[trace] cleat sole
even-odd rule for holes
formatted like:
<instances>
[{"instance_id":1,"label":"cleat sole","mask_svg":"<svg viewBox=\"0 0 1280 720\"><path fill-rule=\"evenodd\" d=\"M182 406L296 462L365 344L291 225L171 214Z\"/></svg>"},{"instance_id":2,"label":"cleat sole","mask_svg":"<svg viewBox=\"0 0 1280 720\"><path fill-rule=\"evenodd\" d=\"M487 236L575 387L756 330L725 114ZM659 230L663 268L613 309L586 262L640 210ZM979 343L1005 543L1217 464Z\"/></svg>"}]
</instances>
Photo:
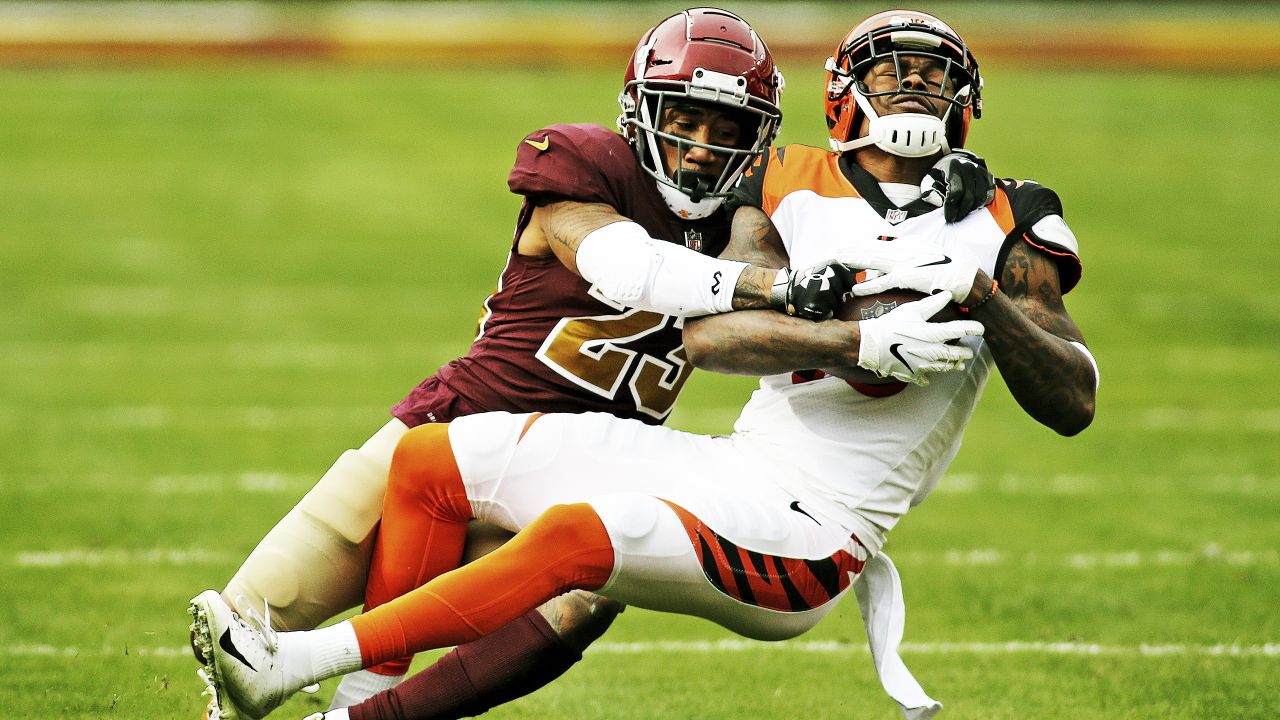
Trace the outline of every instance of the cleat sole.
<instances>
[{"instance_id":1,"label":"cleat sole","mask_svg":"<svg viewBox=\"0 0 1280 720\"><path fill-rule=\"evenodd\" d=\"M208 611L199 603L192 600L187 611L193 618L190 627L193 645L196 650L197 659L200 663L214 694L209 707L204 711L211 720L240 720L241 716L230 700L225 690L221 674L214 660L214 640L208 617ZM217 716L209 714L210 709L217 709Z\"/></svg>"}]
</instances>

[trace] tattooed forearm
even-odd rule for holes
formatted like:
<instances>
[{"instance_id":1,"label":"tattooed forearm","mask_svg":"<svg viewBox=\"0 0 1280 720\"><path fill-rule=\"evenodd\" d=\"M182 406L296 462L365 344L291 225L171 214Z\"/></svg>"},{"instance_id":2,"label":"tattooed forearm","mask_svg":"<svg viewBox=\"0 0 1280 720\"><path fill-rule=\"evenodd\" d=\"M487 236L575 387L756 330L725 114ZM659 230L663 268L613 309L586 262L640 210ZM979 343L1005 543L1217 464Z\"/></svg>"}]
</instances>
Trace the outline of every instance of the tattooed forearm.
<instances>
[{"instance_id":1,"label":"tattooed forearm","mask_svg":"<svg viewBox=\"0 0 1280 720\"><path fill-rule=\"evenodd\" d=\"M730 242L719 258L746 262L752 265L739 278L736 286L733 308L737 310L769 308L772 285L777 275L776 270L786 265L787 261L780 237L768 216L758 208L744 206L737 210L733 218Z\"/></svg>"},{"instance_id":2,"label":"tattooed forearm","mask_svg":"<svg viewBox=\"0 0 1280 720\"><path fill-rule=\"evenodd\" d=\"M770 309L771 288L777 274L776 270L752 266L745 269L739 277L734 289L733 310Z\"/></svg>"},{"instance_id":3,"label":"tattooed forearm","mask_svg":"<svg viewBox=\"0 0 1280 720\"><path fill-rule=\"evenodd\" d=\"M545 226L550 243L556 247L575 253L584 238L593 231L615 222L626 220L611 206L597 203L559 202L547 206L547 218Z\"/></svg>"},{"instance_id":4,"label":"tattooed forearm","mask_svg":"<svg viewBox=\"0 0 1280 720\"><path fill-rule=\"evenodd\" d=\"M747 262L760 267L777 269L789 264L780 236L769 217L759 208L745 206L738 209L734 214L729 244L721 254L721 258Z\"/></svg>"},{"instance_id":5,"label":"tattooed forearm","mask_svg":"<svg viewBox=\"0 0 1280 720\"><path fill-rule=\"evenodd\" d=\"M982 322L986 329L984 337L1011 392L1024 410L1038 421L1065 435L1077 434L1093 419L1095 378L1092 364L1068 341L1083 342L1082 335L1062 303L1057 269L1046 256L1022 242L1010 251L1000 282L1001 294L973 312L973 318Z\"/></svg>"},{"instance_id":6,"label":"tattooed forearm","mask_svg":"<svg viewBox=\"0 0 1280 720\"><path fill-rule=\"evenodd\" d=\"M683 337L690 361L697 367L730 374L765 375L802 369L851 366L857 364L859 339L857 323L838 321L812 322L791 317L772 311L743 311L686 320Z\"/></svg>"},{"instance_id":7,"label":"tattooed forearm","mask_svg":"<svg viewBox=\"0 0 1280 720\"><path fill-rule=\"evenodd\" d=\"M580 590L575 590L551 600L537 608L551 627L565 643L579 650L585 649L589 644L602 635L616 617L625 608L623 604L595 594Z\"/></svg>"}]
</instances>

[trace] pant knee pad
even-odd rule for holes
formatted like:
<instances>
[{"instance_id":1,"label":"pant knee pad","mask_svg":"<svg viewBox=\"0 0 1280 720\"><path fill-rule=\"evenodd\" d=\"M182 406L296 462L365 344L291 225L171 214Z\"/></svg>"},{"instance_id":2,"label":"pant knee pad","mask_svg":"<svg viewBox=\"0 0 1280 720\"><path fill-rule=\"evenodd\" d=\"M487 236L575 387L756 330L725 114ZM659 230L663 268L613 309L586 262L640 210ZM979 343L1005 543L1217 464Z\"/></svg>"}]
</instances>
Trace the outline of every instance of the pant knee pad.
<instances>
[{"instance_id":1,"label":"pant knee pad","mask_svg":"<svg viewBox=\"0 0 1280 720\"><path fill-rule=\"evenodd\" d=\"M362 602L372 550L372 532L380 518L393 444L406 428L395 420L358 449L345 451L306 496L265 536L230 581L222 594L232 601L240 594L260 608L265 600L271 604L273 625L282 630L312 629L325 620Z\"/></svg>"},{"instance_id":2,"label":"pant knee pad","mask_svg":"<svg viewBox=\"0 0 1280 720\"><path fill-rule=\"evenodd\" d=\"M553 573L562 593L575 588L586 578L604 579L608 577L613 565L612 545L599 517L588 503L552 505L526 529L517 535L517 539L530 544L545 558L555 558L559 560L547 566L544 571ZM598 583L589 583L590 587L598 587Z\"/></svg>"}]
</instances>

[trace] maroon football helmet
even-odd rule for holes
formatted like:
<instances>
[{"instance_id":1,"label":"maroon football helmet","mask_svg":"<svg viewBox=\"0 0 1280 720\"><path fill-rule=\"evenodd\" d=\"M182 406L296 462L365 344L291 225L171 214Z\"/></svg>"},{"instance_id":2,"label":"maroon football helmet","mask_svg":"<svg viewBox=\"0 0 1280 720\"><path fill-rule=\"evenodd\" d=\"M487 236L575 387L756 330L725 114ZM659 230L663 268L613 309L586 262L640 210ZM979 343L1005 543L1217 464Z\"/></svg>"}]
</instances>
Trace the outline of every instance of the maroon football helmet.
<instances>
[{"instance_id":1,"label":"maroon football helmet","mask_svg":"<svg viewBox=\"0 0 1280 720\"><path fill-rule=\"evenodd\" d=\"M707 217L722 203L743 171L763 152L776 136L782 118L778 103L784 81L764 43L744 20L728 11L712 8L694 8L664 19L642 37L629 62L619 100L622 110L617 125L633 146L643 169L657 181L658 189L674 212L684 218ZM686 138L661 131L664 108L692 102L727 110L741 125L742 142L736 147L698 143ZM717 178L707 173L665 167L660 142L674 144L682 153L694 145L728 157L728 162Z\"/></svg>"}]
</instances>

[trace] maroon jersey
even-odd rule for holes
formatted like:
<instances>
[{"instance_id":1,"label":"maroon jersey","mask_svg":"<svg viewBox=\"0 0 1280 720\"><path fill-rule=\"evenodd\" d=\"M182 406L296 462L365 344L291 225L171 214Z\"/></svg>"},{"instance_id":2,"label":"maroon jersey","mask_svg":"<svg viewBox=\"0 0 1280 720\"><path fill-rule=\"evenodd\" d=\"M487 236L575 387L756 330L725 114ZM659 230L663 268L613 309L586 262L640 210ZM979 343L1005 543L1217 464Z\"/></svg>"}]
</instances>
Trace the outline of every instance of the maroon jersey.
<instances>
[{"instance_id":1,"label":"maroon jersey","mask_svg":"<svg viewBox=\"0 0 1280 720\"><path fill-rule=\"evenodd\" d=\"M555 256L526 256L516 253L514 243L496 292L487 299L478 334L467 355L443 366L391 410L406 425L448 421L462 415L495 410L569 412L600 411L653 423L664 421L692 368L683 352L680 319L622 306L600 296L587 282L563 266ZM643 227L652 237L684 245L707 254L719 254L728 240L729 222L723 210L702 221L680 221L664 203L652 179L643 172L625 138L596 124L553 125L525 137L508 180L511 191L525 197L515 233L517 241L537 204L559 199L606 204Z\"/></svg>"}]
</instances>

